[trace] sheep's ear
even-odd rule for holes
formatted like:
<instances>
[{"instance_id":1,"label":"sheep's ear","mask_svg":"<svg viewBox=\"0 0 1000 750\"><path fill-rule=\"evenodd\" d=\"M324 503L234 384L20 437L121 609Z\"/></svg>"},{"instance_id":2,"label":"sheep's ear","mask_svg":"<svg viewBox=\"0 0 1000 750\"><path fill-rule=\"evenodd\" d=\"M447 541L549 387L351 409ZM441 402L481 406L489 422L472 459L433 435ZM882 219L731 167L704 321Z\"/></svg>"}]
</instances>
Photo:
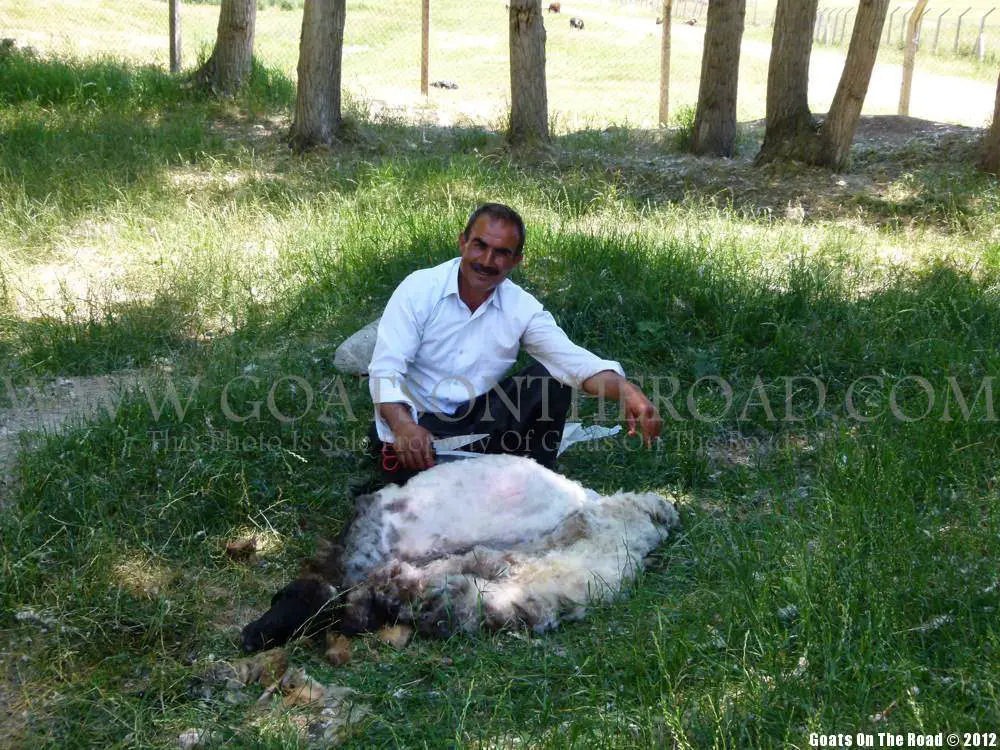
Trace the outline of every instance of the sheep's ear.
<instances>
[{"instance_id":1,"label":"sheep's ear","mask_svg":"<svg viewBox=\"0 0 1000 750\"><path fill-rule=\"evenodd\" d=\"M360 514L373 503L377 495L373 493L371 494L366 494L360 495L355 498L355 507L356 513Z\"/></svg>"},{"instance_id":2,"label":"sheep's ear","mask_svg":"<svg viewBox=\"0 0 1000 750\"><path fill-rule=\"evenodd\" d=\"M329 556L335 545L327 538L320 538L317 543L316 558L324 558Z\"/></svg>"},{"instance_id":3,"label":"sheep's ear","mask_svg":"<svg viewBox=\"0 0 1000 750\"><path fill-rule=\"evenodd\" d=\"M339 542L322 539L318 543L317 554L312 558L304 562L301 567L301 575L314 577L331 584L339 585L343 575L343 560L344 548Z\"/></svg>"}]
</instances>

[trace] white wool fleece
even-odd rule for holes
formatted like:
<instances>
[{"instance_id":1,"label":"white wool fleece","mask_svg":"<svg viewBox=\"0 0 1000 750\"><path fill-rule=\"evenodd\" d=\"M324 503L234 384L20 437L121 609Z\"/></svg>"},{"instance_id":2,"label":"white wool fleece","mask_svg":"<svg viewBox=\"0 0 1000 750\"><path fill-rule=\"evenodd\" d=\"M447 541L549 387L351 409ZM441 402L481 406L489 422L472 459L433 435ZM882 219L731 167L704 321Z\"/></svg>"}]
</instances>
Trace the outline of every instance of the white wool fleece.
<instances>
[{"instance_id":1,"label":"white wool fleece","mask_svg":"<svg viewBox=\"0 0 1000 750\"><path fill-rule=\"evenodd\" d=\"M493 455L446 463L418 475L402 488L393 485L359 500L359 514L343 538L344 585L368 589L399 604L402 621L410 620L423 631L447 632L522 625L541 631L553 626L563 617L581 617L586 603L612 594L642 566L643 559L679 524L675 508L663 497L654 493L625 493L603 496L528 459L504 455Z\"/></svg>"}]
</instances>

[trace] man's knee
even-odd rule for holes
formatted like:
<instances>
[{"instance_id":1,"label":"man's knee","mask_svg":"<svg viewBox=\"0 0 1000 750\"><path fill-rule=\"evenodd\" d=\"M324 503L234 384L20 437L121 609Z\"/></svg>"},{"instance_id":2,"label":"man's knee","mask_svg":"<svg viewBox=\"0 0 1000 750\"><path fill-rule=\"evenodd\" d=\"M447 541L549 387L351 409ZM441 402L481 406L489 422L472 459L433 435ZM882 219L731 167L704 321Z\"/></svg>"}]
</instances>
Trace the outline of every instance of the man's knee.
<instances>
[{"instance_id":1,"label":"man's knee","mask_svg":"<svg viewBox=\"0 0 1000 750\"><path fill-rule=\"evenodd\" d=\"M572 389L559 381L540 363L536 363L525 371L525 383L533 403L537 403L541 411L539 421L543 422L564 420L572 401Z\"/></svg>"}]
</instances>

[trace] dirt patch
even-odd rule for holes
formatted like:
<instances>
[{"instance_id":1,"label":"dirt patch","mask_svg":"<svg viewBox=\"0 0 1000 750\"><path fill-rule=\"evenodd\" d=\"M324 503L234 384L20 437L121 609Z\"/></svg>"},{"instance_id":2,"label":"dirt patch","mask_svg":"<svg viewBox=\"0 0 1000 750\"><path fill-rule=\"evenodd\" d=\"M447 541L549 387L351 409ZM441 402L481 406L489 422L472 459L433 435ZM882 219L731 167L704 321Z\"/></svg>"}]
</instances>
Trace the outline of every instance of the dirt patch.
<instances>
[{"instance_id":1,"label":"dirt patch","mask_svg":"<svg viewBox=\"0 0 1000 750\"><path fill-rule=\"evenodd\" d=\"M802 223L816 220L855 221L863 211L865 223L877 225L912 220L891 210L893 202L899 202L900 179L908 174L908 188L915 197L925 189L919 174L926 167L945 174L966 169L975 163L983 134L983 129L892 115L862 116L857 129L852 154L854 162L849 172L835 173L823 168L779 162L759 167L752 165L763 138L763 121L742 123L738 156L729 160L674 152L663 140L673 136L663 131L630 131L634 145L627 154L614 156L589 150L565 151L557 158L564 169L590 168L599 160L603 169L638 202L654 204L683 202L693 195L721 206L731 206L750 215ZM949 231L948 216L936 217L925 210L919 216L920 223ZM614 129L605 131L611 138Z\"/></svg>"},{"instance_id":2,"label":"dirt patch","mask_svg":"<svg viewBox=\"0 0 1000 750\"><path fill-rule=\"evenodd\" d=\"M47 383L18 388L7 378L2 384L5 394L14 404L8 408L0 409L0 509L5 505L13 481L12 472L23 436L55 432L68 423L90 419L103 410L113 414L118 405L121 393L138 382L139 374L133 370L88 377L59 377Z\"/></svg>"}]
</instances>

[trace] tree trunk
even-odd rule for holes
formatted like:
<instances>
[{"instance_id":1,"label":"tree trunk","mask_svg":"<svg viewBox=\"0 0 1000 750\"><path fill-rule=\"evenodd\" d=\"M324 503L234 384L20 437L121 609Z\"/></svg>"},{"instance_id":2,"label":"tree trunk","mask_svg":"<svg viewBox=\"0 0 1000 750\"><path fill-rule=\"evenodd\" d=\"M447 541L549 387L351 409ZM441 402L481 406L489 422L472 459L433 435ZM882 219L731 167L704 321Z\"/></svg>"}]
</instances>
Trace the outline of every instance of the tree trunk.
<instances>
[{"instance_id":1,"label":"tree trunk","mask_svg":"<svg viewBox=\"0 0 1000 750\"><path fill-rule=\"evenodd\" d=\"M980 166L984 171L1000 176L1000 78L998 78L996 101L992 124L985 138L985 150Z\"/></svg>"},{"instance_id":2,"label":"tree trunk","mask_svg":"<svg viewBox=\"0 0 1000 750\"><path fill-rule=\"evenodd\" d=\"M763 164L779 158L802 158L815 142L815 129L808 103L808 83L813 34L819 0L779 0L777 4L767 82L765 136L756 164Z\"/></svg>"},{"instance_id":3,"label":"tree trunk","mask_svg":"<svg viewBox=\"0 0 1000 750\"><path fill-rule=\"evenodd\" d=\"M845 169L849 161L850 149L874 67L882 30L887 13L889 0L861 0L856 18L844 69L828 115L820 131L818 153L812 163L838 170Z\"/></svg>"},{"instance_id":4,"label":"tree trunk","mask_svg":"<svg viewBox=\"0 0 1000 750\"><path fill-rule=\"evenodd\" d=\"M252 59L256 12L256 0L222 0L216 42L212 55L196 74L196 79L216 92L228 95L234 94L249 78L252 68Z\"/></svg>"},{"instance_id":5,"label":"tree trunk","mask_svg":"<svg viewBox=\"0 0 1000 750\"><path fill-rule=\"evenodd\" d=\"M710 0L708 5L699 91L692 141L692 151L697 154L710 154L729 157L733 155L736 136L736 108L738 73L741 41L744 28L746 0Z\"/></svg>"},{"instance_id":6,"label":"tree trunk","mask_svg":"<svg viewBox=\"0 0 1000 750\"><path fill-rule=\"evenodd\" d=\"M343 40L346 16L346 0L307 0L304 5L299 59L297 69L298 77L295 120L291 129L290 140L294 148L301 150L332 142L338 133L341 123L341 79Z\"/></svg>"},{"instance_id":7,"label":"tree trunk","mask_svg":"<svg viewBox=\"0 0 1000 750\"><path fill-rule=\"evenodd\" d=\"M898 114L902 116L908 116L909 112L912 84L920 25L928 0L916 0L915 4L909 18L906 31L906 42L902 70L902 82L898 110Z\"/></svg>"},{"instance_id":8,"label":"tree trunk","mask_svg":"<svg viewBox=\"0 0 1000 750\"><path fill-rule=\"evenodd\" d=\"M662 28L660 74L659 124L663 127L669 126L669 89L671 46L672 12L672 0L662 0Z\"/></svg>"},{"instance_id":9,"label":"tree trunk","mask_svg":"<svg viewBox=\"0 0 1000 750\"><path fill-rule=\"evenodd\" d=\"M509 29L511 104L511 116L508 140L512 145L527 145L548 141L549 137L545 69L545 46L546 36L542 18L541 0L509 0Z\"/></svg>"}]
</instances>

